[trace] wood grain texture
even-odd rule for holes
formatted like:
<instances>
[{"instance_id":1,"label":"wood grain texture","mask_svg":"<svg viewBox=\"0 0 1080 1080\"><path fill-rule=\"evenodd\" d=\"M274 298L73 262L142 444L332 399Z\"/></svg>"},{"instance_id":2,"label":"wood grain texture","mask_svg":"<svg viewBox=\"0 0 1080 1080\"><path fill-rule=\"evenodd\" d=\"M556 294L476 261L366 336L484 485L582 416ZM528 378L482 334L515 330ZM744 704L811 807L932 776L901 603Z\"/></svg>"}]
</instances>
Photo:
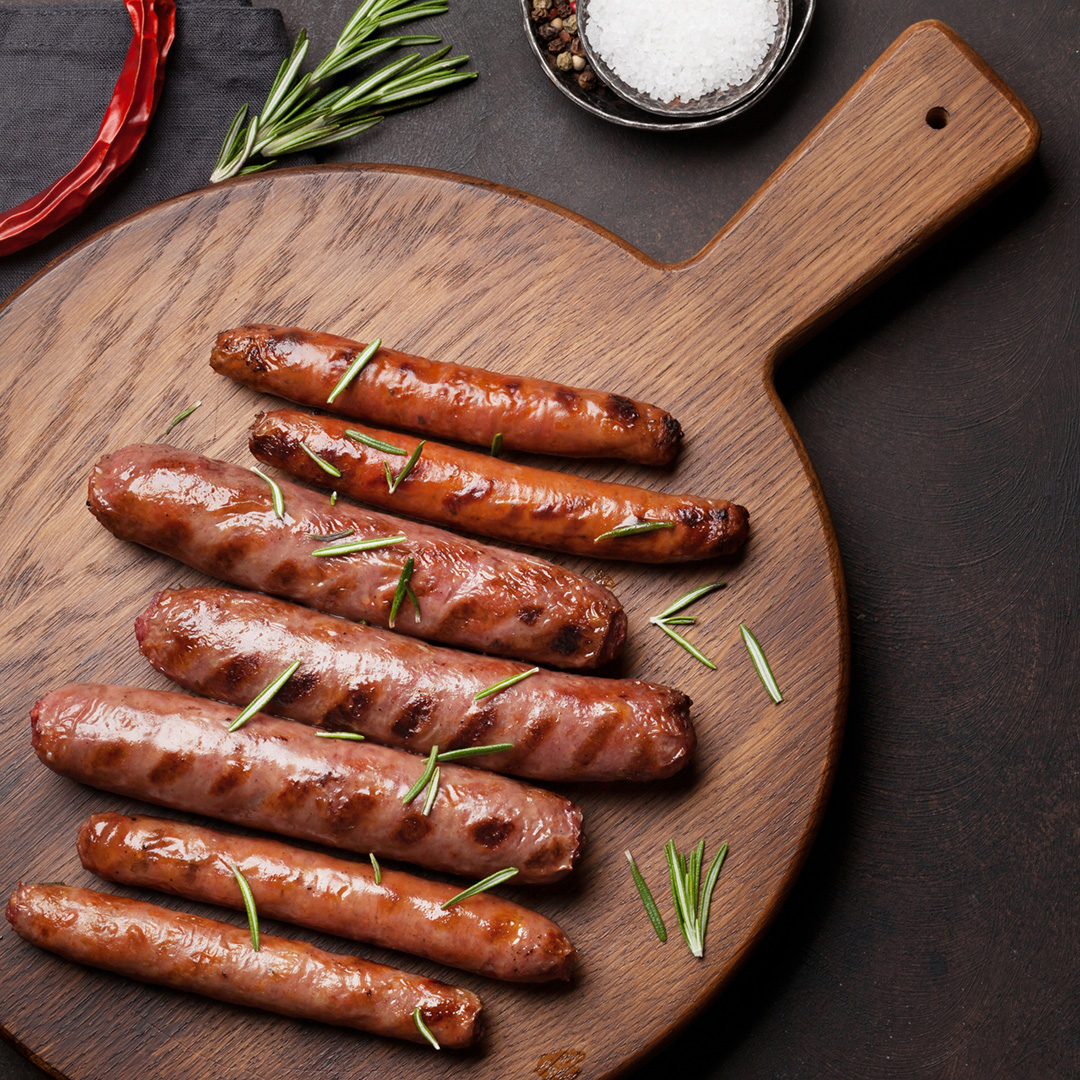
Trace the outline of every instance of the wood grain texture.
<instances>
[{"instance_id":1,"label":"wood grain texture","mask_svg":"<svg viewBox=\"0 0 1080 1080\"><path fill-rule=\"evenodd\" d=\"M611 465L592 465L588 475L731 496L751 508L753 539L738 562L694 570L603 566L631 615L626 672L679 685L693 697L701 744L694 773L645 791L627 786L573 789L586 814L590 850L574 881L541 893L511 891L563 924L584 955L580 977L571 989L534 993L461 978L483 995L492 1021L485 1053L445 1057L173 995L72 968L3 935L0 1019L6 1032L60 1075L83 1078L167 1075L179 1059L193 1076L290 1076L311 1068L335 1075L611 1077L692 1017L745 957L788 889L820 819L838 749L847 685L847 630L842 578L832 533L814 476L770 386L774 359L1017 171L1033 154L1038 129L1015 99L942 27L923 23L906 33L700 256L677 266L661 266L567 212L509 190L432 173L376 168L281 172L168 202L91 239L0 310L0 337L16 361L3 370L6 519L31 524L5 533L4 705L0 797L21 809L2 826L4 880L61 878L83 884L72 849L76 825L89 810L133 805L67 783L43 770L29 750L25 717L34 698L60 681L99 678L161 686L136 654L129 625L153 589L199 576L106 536L81 508L86 472L98 455L125 442L154 436L180 408L199 397L205 405L172 436L179 443L240 462L256 395L212 376L205 359L217 329L250 320L296 323L361 337L371 329L404 350L646 396L676 413L691 436L677 468L666 475ZM703 963L651 939L621 856L630 846L659 892L663 843L673 835L680 844L731 842ZM720 572L729 588L703 604L693 638L719 667L711 674L649 630L647 618L680 592ZM544 318L552 284L568 278L587 259L596 284L563 319L560 342L550 340ZM763 694L737 636L743 620L761 639L787 698L778 708ZM944 129L926 125L932 107L949 109ZM59 1030L51 1004L63 993L66 1019ZM598 565L566 559L568 565L596 574Z\"/></svg>"}]
</instances>

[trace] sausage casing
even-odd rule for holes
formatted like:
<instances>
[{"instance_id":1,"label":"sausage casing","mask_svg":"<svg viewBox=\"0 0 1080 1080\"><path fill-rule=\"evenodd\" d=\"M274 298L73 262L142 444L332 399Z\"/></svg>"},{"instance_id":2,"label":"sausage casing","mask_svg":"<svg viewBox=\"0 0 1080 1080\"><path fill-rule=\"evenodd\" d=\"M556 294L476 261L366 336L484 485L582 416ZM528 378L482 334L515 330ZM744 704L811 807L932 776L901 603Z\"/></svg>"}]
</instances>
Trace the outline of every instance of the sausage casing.
<instances>
[{"instance_id":1,"label":"sausage casing","mask_svg":"<svg viewBox=\"0 0 1080 1080\"><path fill-rule=\"evenodd\" d=\"M415 560L410 584L419 600L420 621L411 613L396 621L399 632L557 667L588 669L616 656L625 640L626 616L614 595L588 578L534 557L490 547L433 528L330 501L311 490L282 481L284 518L274 513L269 484L248 469L159 444L127 447L104 458L91 472L88 507L112 534L168 554L207 574L351 619L387 625L394 594L408 557ZM310 537L336 534L350 529L349 542L405 535L405 543L346 555L314 556L311 552L333 545Z\"/></svg>"},{"instance_id":2,"label":"sausage casing","mask_svg":"<svg viewBox=\"0 0 1080 1080\"><path fill-rule=\"evenodd\" d=\"M651 563L683 562L734 553L747 539L749 525L747 509L727 501L656 492L635 486L590 480L566 473L521 465L427 440L416 463L392 494L385 476L388 467L396 476L403 458L368 446L347 434L351 429L412 453L419 440L293 409L261 413L252 427L249 445L254 456L303 480L343 492L367 504L396 510L429 522L505 541L587 556ZM661 522L666 526L642 533L597 539L620 526L643 522ZM305 446L338 469L341 477L332 477L305 452Z\"/></svg>"},{"instance_id":3,"label":"sausage casing","mask_svg":"<svg viewBox=\"0 0 1080 1080\"><path fill-rule=\"evenodd\" d=\"M72 684L44 696L32 710L33 745L41 761L60 774L104 790L309 841L397 859L469 877L482 877L512 865L520 870L515 882L538 883L556 880L570 871L580 848L580 810L564 797L491 773L448 764L441 767L441 781L430 814L424 816L420 796L405 804L402 799L424 770L423 758L371 743L319 738L310 728L261 713L231 734L227 729L236 712L223 704L161 691L91 684Z\"/></svg>"},{"instance_id":4,"label":"sausage casing","mask_svg":"<svg viewBox=\"0 0 1080 1080\"><path fill-rule=\"evenodd\" d=\"M160 591L136 621L136 637L150 664L188 690L239 705L249 701L297 657L304 664L267 706L267 710L299 721L362 734L383 744L425 753L435 744L443 751L512 742L513 750L468 758L469 765L545 780L652 780L670 776L689 761L695 746L689 699L676 689L637 680L601 678L542 671L497 694L475 701L479 692L527 669L523 664L431 646L378 628L360 626L269 597L235 590L206 587ZM407 608L398 619L412 617Z\"/></svg>"},{"instance_id":5,"label":"sausage casing","mask_svg":"<svg viewBox=\"0 0 1080 1080\"><path fill-rule=\"evenodd\" d=\"M427 958L457 968L508 981L537 982L570 978L574 956L573 946L559 927L544 916L486 891L443 911L441 905L458 893L460 888L381 867L378 884L370 864L351 862L266 839L250 838L158 818L109 813L93 815L79 830L78 853L84 867L109 880L243 910L243 903L229 864L237 865L250 887L260 915Z\"/></svg>"},{"instance_id":6,"label":"sausage casing","mask_svg":"<svg viewBox=\"0 0 1080 1080\"><path fill-rule=\"evenodd\" d=\"M255 389L303 404L382 425L427 433L456 441L488 446L499 432L507 449L574 457L614 458L650 465L665 465L676 457L683 433L676 419L662 409L624 396L570 387L539 379L495 373L484 369L429 360L381 347L358 376L330 403L327 398L365 345L334 335L266 325L250 325L220 333L211 354L212 369Z\"/></svg>"},{"instance_id":7,"label":"sausage casing","mask_svg":"<svg viewBox=\"0 0 1080 1080\"><path fill-rule=\"evenodd\" d=\"M416 1007L441 1046L463 1049L478 1038L482 1004L472 992L354 957L330 953L303 942L260 934L260 949L255 952L247 929L124 897L69 886L19 884L9 900L6 912L8 921L21 938L67 959L146 982L298 1018L309 1019L417 1042L425 1041L412 1016Z\"/></svg>"}]
</instances>

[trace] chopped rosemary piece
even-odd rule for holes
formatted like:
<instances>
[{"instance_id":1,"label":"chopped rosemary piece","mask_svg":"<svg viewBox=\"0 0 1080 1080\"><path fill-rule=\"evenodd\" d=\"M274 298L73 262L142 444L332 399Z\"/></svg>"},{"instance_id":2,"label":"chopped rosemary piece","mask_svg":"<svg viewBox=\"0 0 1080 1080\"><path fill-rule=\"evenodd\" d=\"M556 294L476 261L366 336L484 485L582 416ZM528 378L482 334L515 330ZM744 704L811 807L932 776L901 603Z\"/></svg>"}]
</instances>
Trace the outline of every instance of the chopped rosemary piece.
<instances>
[{"instance_id":1,"label":"chopped rosemary piece","mask_svg":"<svg viewBox=\"0 0 1080 1080\"><path fill-rule=\"evenodd\" d=\"M642 534L662 529L675 528L675 522L641 521L635 523L618 526L594 538L594 542L599 542L606 539L620 538Z\"/></svg>"},{"instance_id":2,"label":"chopped rosemary piece","mask_svg":"<svg viewBox=\"0 0 1080 1080\"><path fill-rule=\"evenodd\" d=\"M414 558L409 556L402 570L393 596L388 625L393 630L401 604L410 590L409 584L414 568ZM419 608L417 604L417 611L419 614Z\"/></svg>"},{"instance_id":3,"label":"chopped rosemary piece","mask_svg":"<svg viewBox=\"0 0 1080 1080\"><path fill-rule=\"evenodd\" d=\"M501 451L503 440L503 435L501 432L497 432L493 437L490 449L490 456L498 457Z\"/></svg>"},{"instance_id":4,"label":"chopped rosemary piece","mask_svg":"<svg viewBox=\"0 0 1080 1080\"><path fill-rule=\"evenodd\" d=\"M654 617L649 620L679 644L698 660L712 670L716 670L716 665L703 654L691 643L685 638L674 630L665 622Z\"/></svg>"},{"instance_id":5,"label":"chopped rosemary piece","mask_svg":"<svg viewBox=\"0 0 1080 1080\"><path fill-rule=\"evenodd\" d=\"M629 862L634 881L649 919L660 942L667 942L667 931L651 893L634 860L630 851L626 849L624 853Z\"/></svg>"},{"instance_id":6,"label":"chopped rosemary piece","mask_svg":"<svg viewBox=\"0 0 1080 1080\"><path fill-rule=\"evenodd\" d=\"M412 471L418 460L427 440L421 440L414 449L401 470L396 477L392 477L388 463L383 463L390 494L394 493L401 482Z\"/></svg>"},{"instance_id":7,"label":"chopped rosemary piece","mask_svg":"<svg viewBox=\"0 0 1080 1080\"><path fill-rule=\"evenodd\" d=\"M331 494L330 499L330 503L332 506L335 505L338 497L338 493L335 489Z\"/></svg>"},{"instance_id":8,"label":"chopped rosemary piece","mask_svg":"<svg viewBox=\"0 0 1080 1080\"><path fill-rule=\"evenodd\" d=\"M680 625L695 625L698 618L691 616L684 616L676 615L664 619L658 620L669 626Z\"/></svg>"},{"instance_id":9,"label":"chopped rosemary piece","mask_svg":"<svg viewBox=\"0 0 1080 1080\"><path fill-rule=\"evenodd\" d=\"M292 663L253 699L249 705L232 721L227 730L233 732L240 728L267 704L278 692L302 664L299 660Z\"/></svg>"},{"instance_id":10,"label":"chopped rosemary piece","mask_svg":"<svg viewBox=\"0 0 1080 1080\"><path fill-rule=\"evenodd\" d=\"M270 477L264 473L256 466L252 466L251 470L262 478L270 485L274 512L279 519L283 519L284 515L284 504L282 491L278 484Z\"/></svg>"},{"instance_id":11,"label":"chopped rosemary piece","mask_svg":"<svg viewBox=\"0 0 1080 1080\"><path fill-rule=\"evenodd\" d=\"M377 549L398 544L404 542L407 538L403 533L399 535L341 544L315 550L311 554L317 557L325 557L349 554L364 551Z\"/></svg>"},{"instance_id":12,"label":"chopped rosemary piece","mask_svg":"<svg viewBox=\"0 0 1080 1080\"><path fill-rule=\"evenodd\" d=\"M202 405L202 401L198 401L184 410L174 417L165 430L162 437L167 437L175 427L189 416Z\"/></svg>"},{"instance_id":13,"label":"chopped rosemary piece","mask_svg":"<svg viewBox=\"0 0 1080 1080\"><path fill-rule=\"evenodd\" d=\"M327 404L332 404L337 396L350 384L376 353L382 343L382 338L376 338L355 358L331 392L327 399Z\"/></svg>"},{"instance_id":14,"label":"chopped rosemary piece","mask_svg":"<svg viewBox=\"0 0 1080 1080\"><path fill-rule=\"evenodd\" d=\"M421 812L424 816L428 816L432 808L438 791L441 774L441 770L436 766L428 786L428 792Z\"/></svg>"},{"instance_id":15,"label":"chopped rosemary piece","mask_svg":"<svg viewBox=\"0 0 1080 1080\"><path fill-rule=\"evenodd\" d=\"M230 868L236 880L240 890L249 925L253 951L259 951L259 932L258 919L255 901L250 887L236 863L229 863Z\"/></svg>"},{"instance_id":16,"label":"chopped rosemary piece","mask_svg":"<svg viewBox=\"0 0 1080 1080\"><path fill-rule=\"evenodd\" d=\"M519 869L511 867L496 872L467 888L441 905L442 910L447 910L466 899L478 894L504 882L517 875Z\"/></svg>"},{"instance_id":17,"label":"chopped rosemary piece","mask_svg":"<svg viewBox=\"0 0 1080 1080\"><path fill-rule=\"evenodd\" d=\"M406 593L408 598L414 607L415 611L415 623L421 623L421 612L418 598L410 583L406 587Z\"/></svg>"},{"instance_id":18,"label":"chopped rosemary piece","mask_svg":"<svg viewBox=\"0 0 1080 1080\"><path fill-rule=\"evenodd\" d=\"M381 884L381 869L378 861L374 853L370 853L369 857L374 873L374 881L376 885Z\"/></svg>"},{"instance_id":19,"label":"chopped rosemary piece","mask_svg":"<svg viewBox=\"0 0 1080 1080\"><path fill-rule=\"evenodd\" d=\"M414 1009L413 1018L417 1028L423 1036L432 1046L435 1050L441 1050L441 1046L424 1022L421 1013L420 1007Z\"/></svg>"},{"instance_id":20,"label":"chopped rosemary piece","mask_svg":"<svg viewBox=\"0 0 1080 1080\"><path fill-rule=\"evenodd\" d=\"M655 618L661 620L667 620L693 603L714 591L724 586L725 582L717 581L699 587L687 593L674 602Z\"/></svg>"},{"instance_id":21,"label":"chopped rosemary piece","mask_svg":"<svg viewBox=\"0 0 1080 1080\"><path fill-rule=\"evenodd\" d=\"M324 471L337 478L341 477L341 470L317 454L301 441L300 446L310 459Z\"/></svg>"},{"instance_id":22,"label":"chopped rosemary piece","mask_svg":"<svg viewBox=\"0 0 1080 1080\"><path fill-rule=\"evenodd\" d=\"M385 442L353 429L346 429L345 434L367 446L381 451L387 453L404 456L408 454L407 450L397 447Z\"/></svg>"},{"instance_id":23,"label":"chopped rosemary piece","mask_svg":"<svg viewBox=\"0 0 1080 1080\"><path fill-rule=\"evenodd\" d=\"M775 703L781 703L783 698L759 643L753 634L745 624L740 623L740 631L744 642L760 678L770 696Z\"/></svg>"},{"instance_id":24,"label":"chopped rosemary piece","mask_svg":"<svg viewBox=\"0 0 1080 1080\"><path fill-rule=\"evenodd\" d=\"M716 665L702 654L697 648L680 634L671 628L675 625L695 625L696 617L677 614L699 599L724 586L724 581L717 581L695 588L675 601L658 615L650 618L650 623L657 626L703 664L712 670L716 670Z\"/></svg>"},{"instance_id":25,"label":"chopped rosemary piece","mask_svg":"<svg viewBox=\"0 0 1080 1080\"><path fill-rule=\"evenodd\" d=\"M692 954L702 958L713 891L728 850L728 844L723 844L708 869L703 888L700 887L702 862L704 853L703 839L688 858L679 854L672 839L664 848L668 863L672 895L681 932Z\"/></svg>"},{"instance_id":26,"label":"chopped rosemary piece","mask_svg":"<svg viewBox=\"0 0 1080 1080\"><path fill-rule=\"evenodd\" d=\"M537 666L530 669L507 678L482 690L474 696L474 700L477 701L498 693L512 686L530 676L538 673L540 669Z\"/></svg>"},{"instance_id":27,"label":"chopped rosemary piece","mask_svg":"<svg viewBox=\"0 0 1080 1080\"><path fill-rule=\"evenodd\" d=\"M468 747L439 753L437 760L441 762L449 762L469 757L506 751L513 749L514 743L501 743L481 746Z\"/></svg>"},{"instance_id":28,"label":"chopped rosemary piece","mask_svg":"<svg viewBox=\"0 0 1080 1080\"><path fill-rule=\"evenodd\" d=\"M420 777L409 790L402 800L404 805L409 805L427 785L431 779L436 769L436 763L438 756L438 746L436 745L431 748L425 768Z\"/></svg>"},{"instance_id":29,"label":"chopped rosemary piece","mask_svg":"<svg viewBox=\"0 0 1080 1080\"><path fill-rule=\"evenodd\" d=\"M354 732L332 731L315 731L316 737L329 738L356 741L364 741L366 736Z\"/></svg>"},{"instance_id":30,"label":"chopped rosemary piece","mask_svg":"<svg viewBox=\"0 0 1080 1080\"><path fill-rule=\"evenodd\" d=\"M342 539L356 532L354 528L347 528L334 533L323 535L309 533L304 535L308 539L323 542L330 542Z\"/></svg>"}]
</instances>

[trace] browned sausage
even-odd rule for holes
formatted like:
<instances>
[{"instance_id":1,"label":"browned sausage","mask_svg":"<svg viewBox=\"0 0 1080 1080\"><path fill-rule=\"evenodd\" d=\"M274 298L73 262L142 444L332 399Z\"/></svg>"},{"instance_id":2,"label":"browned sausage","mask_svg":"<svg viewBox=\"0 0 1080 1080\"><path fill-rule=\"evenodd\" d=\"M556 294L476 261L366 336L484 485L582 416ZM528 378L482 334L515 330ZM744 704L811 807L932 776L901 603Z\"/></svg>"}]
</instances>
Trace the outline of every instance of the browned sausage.
<instances>
[{"instance_id":1,"label":"browned sausage","mask_svg":"<svg viewBox=\"0 0 1080 1080\"><path fill-rule=\"evenodd\" d=\"M210 356L213 370L251 387L296 402L378 424L488 447L499 432L507 449L573 457L616 458L649 465L665 465L675 458L683 434L677 420L660 408L619 395L579 389L529 377L498 374L484 369L430 360L380 347L359 375L330 403L327 399L365 344L332 335L266 325L251 325L220 333Z\"/></svg>"},{"instance_id":2,"label":"browned sausage","mask_svg":"<svg viewBox=\"0 0 1080 1080\"><path fill-rule=\"evenodd\" d=\"M277 1013L419 1042L425 1041L413 1018L419 1006L423 1020L442 1047L463 1049L479 1037L482 1002L469 991L350 956L329 953L303 942L260 934L260 949L255 952L247 929L124 897L69 886L20 884L9 899L6 918L21 938L70 960L144 982Z\"/></svg>"},{"instance_id":3,"label":"browned sausage","mask_svg":"<svg viewBox=\"0 0 1080 1080\"><path fill-rule=\"evenodd\" d=\"M514 883L539 883L557 880L570 871L580 848L580 811L567 798L491 773L448 764L441 767L441 781L430 814L424 815L421 795L406 805L402 799L424 770L423 758L369 743L320 738L308 727L261 713L235 732L226 730L237 711L219 703L161 691L74 683L44 696L32 709L33 745L41 761L58 773L111 792L313 842L389 857L468 877L483 877L511 865L520 871Z\"/></svg>"},{"instance_id":4,"label":"browned sausage","mask_svg":"<svg viewBox=\"0 0 1080 1080\"><path fill-rule=\"evenodd\" d=\"M588 578L537 558L487 546L422 525L330 501L313 491L283 481L284 519L275 516L268 483L247 469L160 444L131 446L105 457L94 469L89 482L89 507L100 522L117 536L170 555L217 578L284 597L336 615L387 625L396 587L408 558L415 559L411 585L419 601L421 616L398 619L397 631L467 648L520 658L555 667L588 668L605 662L619 653L626 634L626 617L616 597ZM405 535L404 543L349 555L313 556L313 552L333 545L312 538L346 531L348 542Z\"/></svg>"},{"instance_id":5,"label":"browned sausage","mask_svg":"<svg viewBox=\"0 0 1080 1080\"><path fill-rule=\"evenodd\" d=\"M370 864L350 862L273 841L228 834L170 820L110 813L93 815L79 830L78 853L84 867L109 880L243 910L243 902L230 866L237 865L250 887L260 915L423 957L458 968L507 981L536 982L570 978L574 957L573 946L559 927L543 916L486 891L442 911L441 905L460 892L460 888L381 867L378 884Z\"/></svg>"},{"instance_id":6,"label":"browned sausage","mask_svg":"<svg viewBox=\"0 0 1080 1080\"><path fill-rule=\"evenodd\" d=\"M210 587L160 591L135 623L140 648L155 668L191 691L237 704L245 704L296 658L304 664L267 706L267 710L302 722L361 733L381 743L426 753L435 744L445 751L478 745L513 743L513 750L468 758L470 765L546 780L651 780L669 776L688 762L696 745L687 697L677 690L637 680L617 680L542 671L495 695L475 701L479 692L527 669L524 664L434 647L375 628L363 627L258 594ZM398 620L413 617L405 608Z\"/></svg>"},{"instance_id":7,"label":"browned sausage","mask_svg":"<svg viewBox=\"0 0 1080 1080\"><path fill-rule=\"evenodd\" d=\"M412 453L419 440L293 409L261 413L252 428L249 446L255 457L307 481L340 490L365 503L393 510L431 522L497 539L594 557L656 563L683 562L734 553L745 542L749 529L747 510L733 503L687 495L670 495L628 485L589 480L565 473L529 467L426 440L420 456L393 493L386 478L387 467L397 476L404 458L371 447L346 434L351 429ZM664 522L664 527L634 535L597 539L620 526L644 522ZM339 470L340 477L332 476L309 456L304 446Z\"/></svg>"}]
</instances>

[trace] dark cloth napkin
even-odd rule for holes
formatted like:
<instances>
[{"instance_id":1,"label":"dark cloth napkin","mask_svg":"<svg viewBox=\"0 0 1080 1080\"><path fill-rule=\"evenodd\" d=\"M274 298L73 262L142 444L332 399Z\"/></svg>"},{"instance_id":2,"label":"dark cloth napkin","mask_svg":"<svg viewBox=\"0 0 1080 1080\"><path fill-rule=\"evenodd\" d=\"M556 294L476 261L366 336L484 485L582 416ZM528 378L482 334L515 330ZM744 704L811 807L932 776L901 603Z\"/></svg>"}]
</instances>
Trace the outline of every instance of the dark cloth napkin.
<instances>
[{"instance_id":1,"label":"dark cloth napkin","mask_svg":"<svg viewBox=\"0 0 1080 1080\"><path fill-rule=\"evenodd\" d=\"M0 256L0 303L45 264L93 232L148 205L206 184L234 112L246 101L257 112L290 45L278 10L250 7L250 0L177 0L177 36L168 58L164 87L154 119L131 165L78 217L39 243L12 255ZM98 130L133 34L130 18L121 1L60 6L0 6L0 212L41 191L74 166L90 146Z\"/></svg>"}]
</instances>

